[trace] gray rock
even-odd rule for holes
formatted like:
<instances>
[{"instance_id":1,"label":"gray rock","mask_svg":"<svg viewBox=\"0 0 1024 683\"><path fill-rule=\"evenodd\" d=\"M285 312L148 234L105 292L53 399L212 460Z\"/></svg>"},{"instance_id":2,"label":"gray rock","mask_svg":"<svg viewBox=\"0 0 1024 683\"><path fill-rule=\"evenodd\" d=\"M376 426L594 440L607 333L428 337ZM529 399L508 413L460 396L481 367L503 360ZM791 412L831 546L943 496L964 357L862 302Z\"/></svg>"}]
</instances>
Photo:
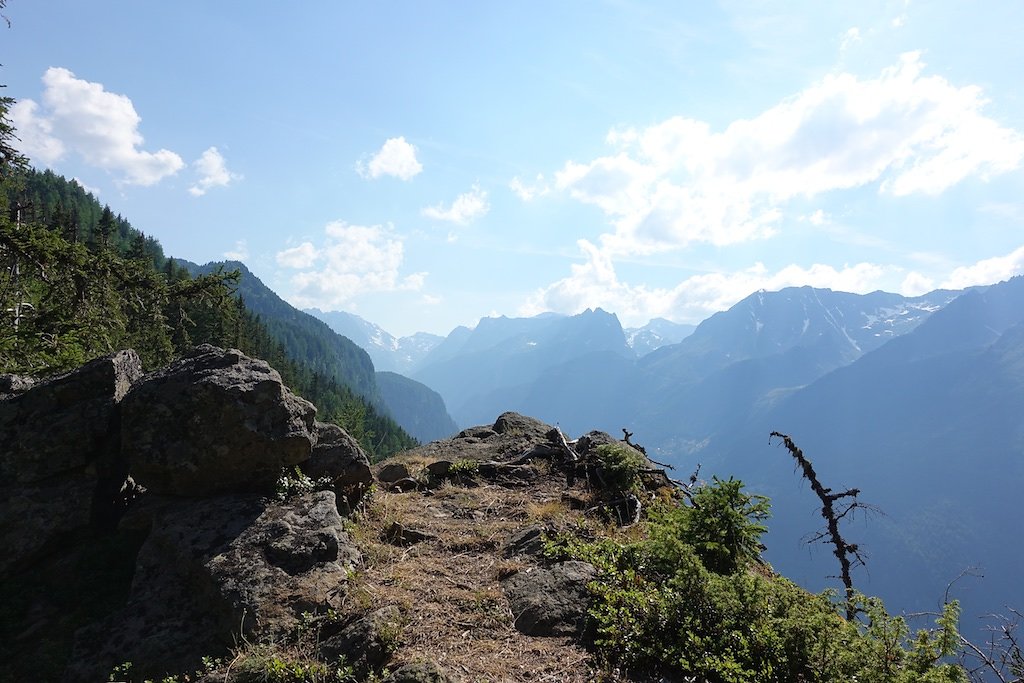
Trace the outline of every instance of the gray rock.
<instances>
[{"instance_id":1,"label":"gray rock","mask_svg":"<svg viewBox=\"0 0 1024 683\"><path fill-rule=\"evenodd\" d=\"M433 478L442 479L448 476L453 463L447 460L440 460L429 464L425 469L428 475Z\"/></svg>"},{"instance_id":2,"label":"gray rock","mask_svg":"<svg viewBox=\"0 0 1024 683\"><path fill-rule=\"evenodd\" d=\"M8 383L22 390L0 403L0 481L7 483L32 483L90 464L112 447L109 443L112 427L116 426L117 406L134 382L142 376L141 363L136 353L128 350L94 360L67 374L30 385L20 379L12 379Z\"/></svg>"},{"instance_id":3,"label":"gray rock","mask_svg":"<svg viewBox=\"0 0 1024 683\"><path fill-rule=\"evenodd\" d=\"M490 427L484 426L474 426L461 431L453 438L460 439L479 439L484 440L496 436L497 432Z\"/></svg>"},{"instance_id":4,"label":"gray rock","mask_svg":"<svg viewBox=\"0 0 1024 683\"><path fill-rule=\"evenodd\" d=\"M0 390L6 398L0 401L0 548L0 576L26 564L64 533L115 519L123 508L122 492L128 470L119 453L118 404L134 381L142 375L140 360L134 351L124 351L92 361L70 373L40 382L9 375L4 376Z\"/></svg>"},{"instance_id":5,"label":"gray rock","mask_svg":"<svg viewBox=\"0 0 1024 683\"><path fill-rule=\"evenodd\" d=\"M389 490L395 492L408 492L417 490L420 486L420 482L410 477L405 477L394 482L389 486Z\"/></svg>"},{"instance_id":6,"label":"gray rock","mask_svg":"<svg viewBox=\"0 0 1024 683\"><path fill-rule=\"evenodd\" d=\"M425 661L406 664L398 668L384 679L384 683L449 683L453 680L435 663L431 661Z\"/></svg>"},{"instance_id":7,"label":"gray rock","mask_svg":"<svg viewBox=\"0 0 1024 683\"><path fill-rule=\"evenodd\" d=\"M315 406L286 389L279 374L262 360L251 359L240 352L202 345L170 366L145 377L122 401L122 449L135 479L153 493L184 496L201 496L227 492L264 491L272 489L283 467L295 465L309 458L313 447Z\"/></svg>"},{"instance_id":8,"label":"gray rock","mask_svg":"<svg viewBox=\"0 0 1024 683\"><path fill-rule=\"evenodd\" d=\"M532 525L512 535L509 539L505 547L504 553L506 557L513 557L522 555L539 557L543 554L544 546L544 528L538 525Z\"/></svg>"},{"instance_id":9,"label":"gray rock","mask_svg":"<svg viewBox=\"0 0 1024 683\"><path fill-rule=\"evenodd\" d=\"M387 606L377 610L345 627L341 632L323 641L320 646L321 657L329 661L342 657L363 676L383 666L390 658L398 646L404 621L400 610L394 606Z\"/></svg>"},{"instance_id":10,"label":"gray rock","mask_svg":"<svg viewBox=\"0 0 1024 683\"><path fill-rule=\"evenodd\" d=\"M360 486L369 487L373 480L368 458L358 442L339 426L330 423L314 422L316 440L310 458L301 465L303 472L313 479L325 477L330 478L337 487Z\"/></svg>"},{"instance_id":11,"label":"gray rock","mask_svg":"<svg viewBox=\"0 0 1024 683\"><path fill-rule=\"evenodd\" d=\"M126 607L103 621L78 632L65 681L102 680L114 664L132 660L140 677L161 677L164 672L199 668L201 657L229 647L241 636L254 643L283 638L298 625L302 612L342 608L346 578L361 556L343 529L332 492L322 491L267 506L265 500L253 495L232 495L199 500L152 496L126 516L124 526L152 528L138 555L130 596Z\"/></svg>"},{"instance_id":12,"label":"gray rock","mask_svg":"<svg viewBox=\"0 0 1024 683\"><path fill-rule=\"evenodd\" d=\"M511 575L502 582L502 586L510 603L511 610L516 617L514 626L522 633L534 636L563 636L582 637L585 628L589 595L585 585L597 576L596 568L586 562L569 561L555 565L548 569L536 568Z\"/></svg>"},{"instance_id":13,"label":"gray rock","mask_svg":"<svg viewBox=\"0 0 1024 683\"><path fill-rule=\"evenodd\" d=\"M384 532L384 539L390 543L402 546L407 546L426 541L433 540L437 538L432 534L408 527L396 521L391 524Z\"/></svg>"},{"instance_id":14,"label":"gray rock","mask_svg":"<svg viewBox=\"0 0 1024 683\"><path fill-rule=\"evenodd\" d=\"M381 468L376 478L383 483L393 483L399 480L410 477L410 471L406 465L401 463L388 463Z\"/></svg>"},{"instance_id":15,"label":"gray rock","mask_svg":"<svg viewBox=\"0 0 1024 683\"><path fill-rule=\"evenodd\" d=\"M493 431L499 434L507 435L528 436L539 442L544 440L546 433L550 431L552 427L536 419L513 412L505 412L497 418L493 426Z\"/></svg>"}]
</instances>

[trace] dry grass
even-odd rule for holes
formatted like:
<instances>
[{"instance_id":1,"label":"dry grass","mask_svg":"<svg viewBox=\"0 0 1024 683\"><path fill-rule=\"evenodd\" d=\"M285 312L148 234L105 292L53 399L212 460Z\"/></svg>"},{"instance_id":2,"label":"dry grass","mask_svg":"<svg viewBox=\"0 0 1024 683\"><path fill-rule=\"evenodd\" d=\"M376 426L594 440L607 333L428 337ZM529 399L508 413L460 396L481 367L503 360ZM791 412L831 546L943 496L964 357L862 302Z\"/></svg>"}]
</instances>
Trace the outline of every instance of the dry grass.
<instances>
[{"instance_id":1,"label":"dry grass","mask_svg":"<svg viewBox=\"0 0 1024 683\"><path fill-rule=\"evenodd\" d=\"M375 492L360 513L353 535L362 548L367 562L354 580L348 596L353 606L364 610L397 604L408 619L393 665L429 658L466 682L538 681L581 682L595 680L589 653L576 643L564 638L540 638L523 635L513 628L514 617L500 585L500 579L531 565L533 558L504 558L502 549L511 535L532 523L574 524L579 514L560 501L564 486L558 476L543 476L534 486L511 489L490 485L468 488L447 484L432 492L395 493ZM395 520L436 538L402 549L382 541L383 530Z\"/></svg>"}]
</instances>

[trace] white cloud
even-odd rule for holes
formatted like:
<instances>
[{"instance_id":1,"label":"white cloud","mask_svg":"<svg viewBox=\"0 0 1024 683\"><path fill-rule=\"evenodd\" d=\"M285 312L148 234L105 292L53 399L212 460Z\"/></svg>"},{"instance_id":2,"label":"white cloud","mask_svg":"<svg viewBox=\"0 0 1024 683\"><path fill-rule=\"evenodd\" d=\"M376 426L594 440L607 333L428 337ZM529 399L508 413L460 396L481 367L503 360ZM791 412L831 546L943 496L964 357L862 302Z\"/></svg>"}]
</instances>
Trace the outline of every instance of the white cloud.
<instances>
[{"instance_id":1,"label":"white cloud","mask_svg":"<svg viewBox=\"0 0 1024 683\"><path fill-rule=\"evenodd\" d=\"M309 241L276 254L278 264L299 270L290 279L293 289L292 301L299 307L318 307L331 310L350 303L353 298L365 293L407 290L416 291L422 289L427 273L423 272L401 275L400 271L404 257L403 242L390 225L362 226L335 221L326 225L324 243L318 248Z\"/></svg>"},{"instance_id":2,"label":"white cloud","mask_svg":"<svg viewBox=\"0 0 1024 683\"><path fill-rule=\"evenodd\" d=\"M276 254L276 260L279 265L290 268L299 269L303 269L312 267L316 261L319 255L317 250L312 243L307 241L295 247L281 251Z\"/></svg>"},{"instance_id":3,"label":"white cloud","mask_svg":"<svg viewBox=\"0 0 1024 683\"><path fill-rule=\"evenodd\" d=\"M819 209L812 214L808 217L808 221L815 226L821 226L829 221L829 217L823 210Z\"/></svg>"},{"instance_id":4,"label":"white cloud","mask_svg":"<svg viewBox=\"0 0 1024 683\"><path fill-rule=\"evenodd\" d=\"M875 290L886 269L879 265L868 263L845 265L840 269L819 263L806 267L793 264L772 273L760 262L744 270L729 273L711 273L691 276L672 288L654 288L622 282L618 277L611 259L605 251L584 239L578 243L587 261L572 266L570 276L537 291L519 310L521 315L533 315L546 311L574 314L587 308L600 307L617 312L624 325L642 325L655 316L683 322L699 322L712 313L724 310L758 289L776 290L786 287L807 285L844 291L866 293Z\"/></svg>"},{"instance_id":5,"label":"white cloud","mask_svg":"<svg viewBox=\"0 0 1024 683\"><path fill-rule=\"evenodd\" d=\"M200 176L199 180L189 188L188 192L194 196L201 196L214 187L225 187L234 181L240 180L241 176L229 171L224 158L215 146L204 151L198 160L192 164Z\"/></svg>"},{"instance_id":6,"label":"white cloud","mask_svg":"<svg viewBox=\"0 0 1024 683\"><path fill-rule=\"evenodd\" d=\"M416 157L416 148L402 137L387 139L381 148L365 165L362 161L357 164L357 172L365 178L374 179L387 175L408 181L422 171L422 166Z\"/></svg>"},{"instance_id":7,"label":"white cloud","mask_svg":"<svg viewBox=\"0 0 1024 683\"><path fill-rule=\"evenodd\" d=\"M537 198L549 194L551 188L545 181L543 174L538 174L532 185L527 185L522 182L518 176L513 178L509 183L509 187L523 202L530 202Z\"/></svg>"},{"instance_id":8,"label":"white cloud","mask_svg":"<svg viewBox=\"0 0 1024 683\"><path fill-rule=\"evenodd\" d=\"M487 198L487 192L474 185L469 192L460 194L447 209L442 204L422 209L421 213L425 216L436 220L450 222L462 225L466 225L487 213L490 207Z\"/></svg>"},{"instance_id":9,"label":"white cloud","mask_svg":"<svg viewBox=\"0 0 1024 683\"><path fill-rule=\"evenodd\" d=\"M862 39L861 33L858 27L852 27L846 31L843 36L840 43L840 51L844 52L855 44L860 42Z\"/></svg>"},{"instance_id":10,"label":"white cloud","mask_svg":"<svg viewBox=\"0 0 1024 683\"><path fill-rule=\"evenodd\" d=\"M180 156L166 148L151 153L140 148L145 141L139 130L141 119L129 97L106 91L103 85L76 78L72 72L64 68L50 67L42 78L45 88L42 98L43 108L31 100L22 100L12 111L12 118L22 137L25 153L38 162L51 165L73 151L87 163L117 175L124 184L149 186L177 172L185 166Z\"/></svg>"},{"instance_id":11,"label":"white cloud","mask_svg":"<svg viewBox=\"0 0 1024 683\"><path fill-rule=\"evenodd\" d=\"M811 198L832 191L876 185L879 191L898 196L916 193L937 194L971 176L983 179L1019 167L1024 156L1024 135L983 115L986 101L976 86L957 87L942 77L922 75L923 65L918 54L912 52L871 80L844 73L831 75L751 119L736 120L717 133L704 121L675 117L643 129L629 128L611 131L606 138L614 153L584 163L568 161L556 175L555 186L579 201L596 206L606 215L614 229L601 237L601 246L621 254L646 254L682 248L697 241L722 246L774 235L790 200Z\"/></svg>"},{"instance_id":12,"label":"white cloud","mask_svg":"<svg viewBox=\"0 0 1024 683\"><path fill-rule=\"evenodd\" d=\"M438 305L443 301L443 297L427 294L422 295L422 301L425 305L434 306Z\"/></svg>"},{"instance_id":13,"label":"white cloud","mask_svg":"<svg viewBox=\"0 0 1024 683\"><path fill-rule=\"evenodd\" d=\"M234 248L223 253L224 259L242 261L248 258L249 252L247 242L244 238L235 242Z\"/></svg>"},{"instance_id":14,"label":"white cloud","mask_svg":"<svg viewBox=\"0 0 1024 683\"><path fill-rule=\"evenodd\" d=\"M971 265L956 268L942 284L942 288L957 289L979 285L987 285L996 283L1024 273L1024 245L1006 255L981 260Z\"/></svg>"},{"instance_id":15,"label":"white cloud","mask_svg":"<svg viewBox=\"0 0 1024 683\"><path fill-rule=\"evenodd\" d=\"M934 280L915 271L911 271L906 276L900 286L899 293L904 296L913 297L922 295L935 289L935 285Z\"/></svg>"}]
</instances>

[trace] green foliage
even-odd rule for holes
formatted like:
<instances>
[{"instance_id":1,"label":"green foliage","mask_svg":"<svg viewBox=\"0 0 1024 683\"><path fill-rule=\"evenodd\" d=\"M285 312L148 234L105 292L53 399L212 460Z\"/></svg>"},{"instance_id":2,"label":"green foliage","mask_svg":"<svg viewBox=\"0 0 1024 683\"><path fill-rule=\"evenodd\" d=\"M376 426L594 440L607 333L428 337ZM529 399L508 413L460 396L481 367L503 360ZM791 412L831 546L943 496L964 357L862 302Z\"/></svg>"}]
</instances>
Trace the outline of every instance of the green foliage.
<instances>
[{"instance_id":1,"label":"green foliage","mask_svg":"<svg viewBox=\"0 0 1024 683\"><path fill-rule=\"evenodd\" d=\"M460 459L453 462L449 469L449 474L456 477L476 474L479 469L479 461L472 459Z\"/></svg>"},{"instance_id":2,"label":"green foliage","mask_svg":"<svg viewBox=\"0 0 1024 683\"><path fill-rule=\"evenodd\" d=\"M298 466L294 466L290 472L286 468L276 482L275 491L278 500L283 501L315 491L331 490L332 482L330 478L324 477L314 480L301 471Z\"/></svg>"},{"instance_id":3,"label":"green foliage","mask_svg":"<svg viewBox=\"0 0 1024 683\"><path fill-rule=\"evenodd\" d=\"M621 444L607 444L597 447L596 452L596 457L604 484L615 492L626 492L636 489L640 480L640 471L649 466L642 453L631 447Z\"/></svg>"},{"instance_id":4,"label":"green foliage","mask_svg":"<svg viewBox=\"0 0 1024 683\"><path fill-rule=\"evenodd\" d=\"M690 507L667 507L658 521L659 536L674 534L693 547L708 570L723 574L735 572L747 563L759 559L762 548L760 539L768 528L763 523L770 515L770 504L766 497L744 493L742 482L732 478L723 481L715 477L710 485L700 487L695 493Z\"/></svg>"},{"instance_id":5,"label":"green foliage","mask_svg":"<svg viewBox=\"0 0 1024 683\"><path fill-rule=\"evenodd\" d=\"M967 680L961 667L941 663L957 646L957 605L950 605L934 630L922 630L912 638L902 618L888 616L879 600L859 597L863 622L843 619L832 594L813 595L756 564L769 501L743 492L740 481L716 479L695 493L692 505L665 506L649 515L646 539L625 544L609 539L585 540L566 534L548 540L548 556L575 557L596 565L600 578L590 584L594 643L603 666L610 671L685 677L717 683L867 681L882 683L938 682L953 683Z\"/></svg>"}]
</instances>

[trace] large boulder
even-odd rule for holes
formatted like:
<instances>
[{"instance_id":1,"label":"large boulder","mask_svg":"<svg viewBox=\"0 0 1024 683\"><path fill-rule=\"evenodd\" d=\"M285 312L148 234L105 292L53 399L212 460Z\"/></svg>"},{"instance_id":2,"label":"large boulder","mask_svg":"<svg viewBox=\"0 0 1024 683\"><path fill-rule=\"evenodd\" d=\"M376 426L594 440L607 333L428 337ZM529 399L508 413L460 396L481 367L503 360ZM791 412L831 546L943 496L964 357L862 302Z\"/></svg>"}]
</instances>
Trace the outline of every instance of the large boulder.
<instances>
[{"instance_id":1,"label":"large boulder","mask_svg":"<svg viewBox=\"0 0 1024 683\"><path fill-rule=\"evenodd\" d=\"M122 403L122 452L129 463L133 477L153 493L183 496L201 496L227 492L262 491L271 490L283 467L296 465L309 458L315 441L314 422L316 407L284 387L280 375L263 360L249 358L237 350L202 345L164 369L148 375L129 392Z\"/></svg>"},{"instance_id":2,"label":"large boulder","mask_svg":"<svg viewBox=\"0 0 1024 683\"><path fill-rule=\"evenodd\" d=\"M19 569L63 535L94 523L103 523L115 517L123 507L123 492L128 470L119 453L119 403L142 374L141 363L135 351L122 351L93 361L65 375L39 382L11 375L0 376L0 548L0 576Z\"/></svg>"},{"instance_id":3,"label":"large boulder","mask_svg":"<svg viewBox=\"0 0 1024 683\"><path fill-rule=\"evenodd\" d=\"M128 512L122 526L151 529L139 553L128 605L104 621L79 631L65 681L103 680L112 667L126 660L134 662L140 676L159 678L167 673L201 667L201 657L225 651L242 637L252 643L279 640L295 629L303 613L342 608L347 577L360 560L360 555L344 530L332 492L320 491L270 505L256 495L226 495L202 500L151 496Z\"/></svg>"},{"instance_id":4,"label":"large boulder","mask_svg":"<svg viewBox=\"0 0 1024 683\"><path fill-rule=\"evenodd\" d=\"M315 427L316 442L310 458L301 465L302 471L312 479L329 478L336 487L368 487L374 482L368 457L357 441L338 425L328 423L316 422Z\"/></svg>"},{"instance_id":5,"label":"large boulder","mask_svg":"<svg viewBox=\"0 0 1024 683\"><path fill-rule=\"evenodd\" d=\"M589 597L586 585L597 577L597 571L591 564L578 561L566 561L547 568L536 568L514 574L504 580L502 585L516 619L514 624L517 630L530 636L562 636L581 637L585 630Z\"/></svg>"},{"instance_id":6,"label":"large boulder","mask_svg":"<svg viewBox=\"0 0 1024 683\"><path fill-rule=\"evenodd\" d=\"M94 360L67 374L45 381L33 383L25 378L6 376L3 384L8 398L0 402L0 481L7 483L32 483L93 463L100 454L110 450L110 441L117 416L117 405L142 375L141 363L135 351L127 350Z\"/></svg>"}]
</instances>

